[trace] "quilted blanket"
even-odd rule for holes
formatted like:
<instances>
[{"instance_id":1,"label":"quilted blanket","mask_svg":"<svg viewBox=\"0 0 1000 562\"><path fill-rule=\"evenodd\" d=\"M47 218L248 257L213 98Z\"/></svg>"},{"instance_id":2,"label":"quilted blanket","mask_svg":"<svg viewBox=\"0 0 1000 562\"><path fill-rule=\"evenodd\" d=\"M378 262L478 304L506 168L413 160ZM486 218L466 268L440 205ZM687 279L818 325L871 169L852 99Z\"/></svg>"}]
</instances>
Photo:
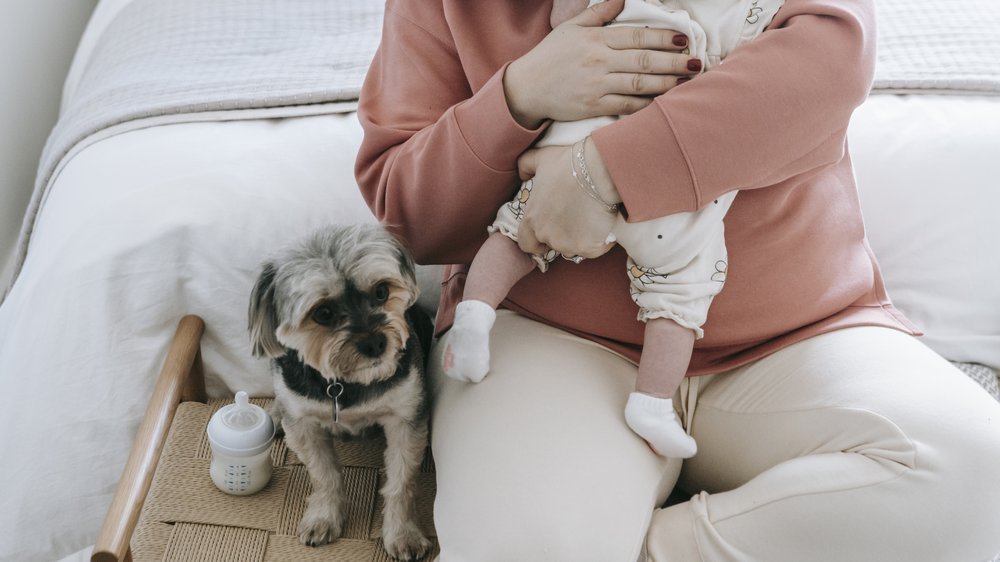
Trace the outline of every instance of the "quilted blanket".
<instances>
[{"instance_id":1,"label":"quilted blanket","mask_svg":"<svg viewBox=\"0 0 1000 562\"><path fill-rule=\"evenodd\" d=\"M944 2L925 0L877 0L876 5L878 22L877 60L874 93L897 93L1000 94L1000 3L995 0L951 0Z\"/></svg>"}]
</instances>

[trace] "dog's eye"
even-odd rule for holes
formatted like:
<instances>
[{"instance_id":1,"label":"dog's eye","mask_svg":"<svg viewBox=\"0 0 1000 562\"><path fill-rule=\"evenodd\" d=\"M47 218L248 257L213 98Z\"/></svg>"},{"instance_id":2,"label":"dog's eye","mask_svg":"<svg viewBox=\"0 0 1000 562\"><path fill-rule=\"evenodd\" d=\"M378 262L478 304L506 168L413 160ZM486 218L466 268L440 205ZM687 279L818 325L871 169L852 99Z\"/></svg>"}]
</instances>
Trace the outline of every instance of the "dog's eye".
<instances>
[{"instance_id":1,"label":"dog's eye","mask_svg":"<svg viewBox=\"0 0 1000 562\"><path fill-rule=\"evenodd\" d=\"M377 302L384 302L387 300L389 293L389 288L388 283L382 282L377 285L374 289L374 296Z\"/></svg>"},{"instance_id":2,"label":"dog's eye","mask_svg":"<svg viewBox=\"0 0 1000 562\"><path fill-rule=\"evenodd\" d=\"M328 326L332 324L335 316L333 309L328 305L321 305L313 310L311 317L316 323L324 326Z\"/></svg>"}]
</instances>

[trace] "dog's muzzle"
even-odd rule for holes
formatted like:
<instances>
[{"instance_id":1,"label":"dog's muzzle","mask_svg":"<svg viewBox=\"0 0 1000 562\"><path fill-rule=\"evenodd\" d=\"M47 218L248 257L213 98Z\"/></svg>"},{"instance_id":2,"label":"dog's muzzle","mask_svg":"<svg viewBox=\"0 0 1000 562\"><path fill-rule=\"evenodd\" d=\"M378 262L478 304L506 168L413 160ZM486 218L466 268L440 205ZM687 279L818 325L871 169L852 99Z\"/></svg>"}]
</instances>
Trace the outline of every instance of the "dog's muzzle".
<instances>
[{"instance_id":1,"label":"dog's muzzle","mask_svg":"<svg viewBox=\"0 0 1000 562\"><path fill-rule=\"evenodd\" d=\"M370 358L377 358L383 355L387 346L387 338L383 333L379 332L378 333L370 334L358 341L356 345L359 352L363 355Z\"/></svg>"}]
</instances>

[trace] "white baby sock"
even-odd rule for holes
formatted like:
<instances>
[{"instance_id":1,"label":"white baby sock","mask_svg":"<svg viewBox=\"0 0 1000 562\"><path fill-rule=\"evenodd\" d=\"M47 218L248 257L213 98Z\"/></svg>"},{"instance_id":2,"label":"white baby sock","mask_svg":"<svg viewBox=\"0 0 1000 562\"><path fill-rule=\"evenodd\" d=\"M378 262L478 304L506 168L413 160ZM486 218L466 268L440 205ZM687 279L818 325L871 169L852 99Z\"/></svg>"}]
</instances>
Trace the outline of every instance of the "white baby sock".
<instances>
[{"instance_id":1,"label":"white baby sock","mask_svg":"<svg viewBox=\"0 0 1000 562\"><path fill-rule=\"evenodd\" d=\"M657 454L670 458L691 458L697 453L697 447L695 440L687 434L675 416L672 399L657 397L633 391L629 397L625 410L625 416L628 426L641 437L647 441Z\"/></svg>"},{"instance_id":2,"label":"white baby sock","mask_svg":"<svg viewBox=\"0 0 1000 562\"><path fill-rule=\"evenodd\" d=\"M476 300L467 300L459 303L456 308L454 324L449 331L443 357L443 370L445 374L457 380L478 383L484 378L489 370L490 355L489 350L489 336L496 317L496 312L493 307L484 302Z\"/></svg>"}]
</instances>

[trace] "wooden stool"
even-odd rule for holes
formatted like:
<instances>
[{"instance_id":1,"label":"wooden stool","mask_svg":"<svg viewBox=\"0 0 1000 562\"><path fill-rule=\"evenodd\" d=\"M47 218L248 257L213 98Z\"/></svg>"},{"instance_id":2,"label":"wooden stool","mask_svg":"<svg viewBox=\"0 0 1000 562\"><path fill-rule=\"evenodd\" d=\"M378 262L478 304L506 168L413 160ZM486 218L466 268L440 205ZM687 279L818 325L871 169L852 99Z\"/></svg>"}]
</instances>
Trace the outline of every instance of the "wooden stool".
<instances>
[{"instance_id":1,"label":"wooden stool","mask_svg":"<svg viewBox=\"0 0 1000 562\"><path fill-rule=\"evenodd\" d=\"M308 473L293 452L286 448L283 439L276 439L270 452L275 472L266 488L251 496L232 496L219 491L209 477L210 450L204 430L213 413L233 400L206 400L199 342L205 326L201 318L188 315L181 320L107 516L93 550L91 561L160 560L209 562L296 561L391 561L381 544L382 497L377 491L384 484L383 455L385 443L381 433L372 438L338 442L338 454L343 465L347 502L347 523L343 536L332 544L310 548L299 543L296 532L310 489ZM434 541L432 513L435 490L434 466L428 450L418 478L417 512L421 526ZM254 403L265 408L271 399L252 399ZM431 561L437 554L437 543L426 558Z\"/></svg>"}]
</instances>

